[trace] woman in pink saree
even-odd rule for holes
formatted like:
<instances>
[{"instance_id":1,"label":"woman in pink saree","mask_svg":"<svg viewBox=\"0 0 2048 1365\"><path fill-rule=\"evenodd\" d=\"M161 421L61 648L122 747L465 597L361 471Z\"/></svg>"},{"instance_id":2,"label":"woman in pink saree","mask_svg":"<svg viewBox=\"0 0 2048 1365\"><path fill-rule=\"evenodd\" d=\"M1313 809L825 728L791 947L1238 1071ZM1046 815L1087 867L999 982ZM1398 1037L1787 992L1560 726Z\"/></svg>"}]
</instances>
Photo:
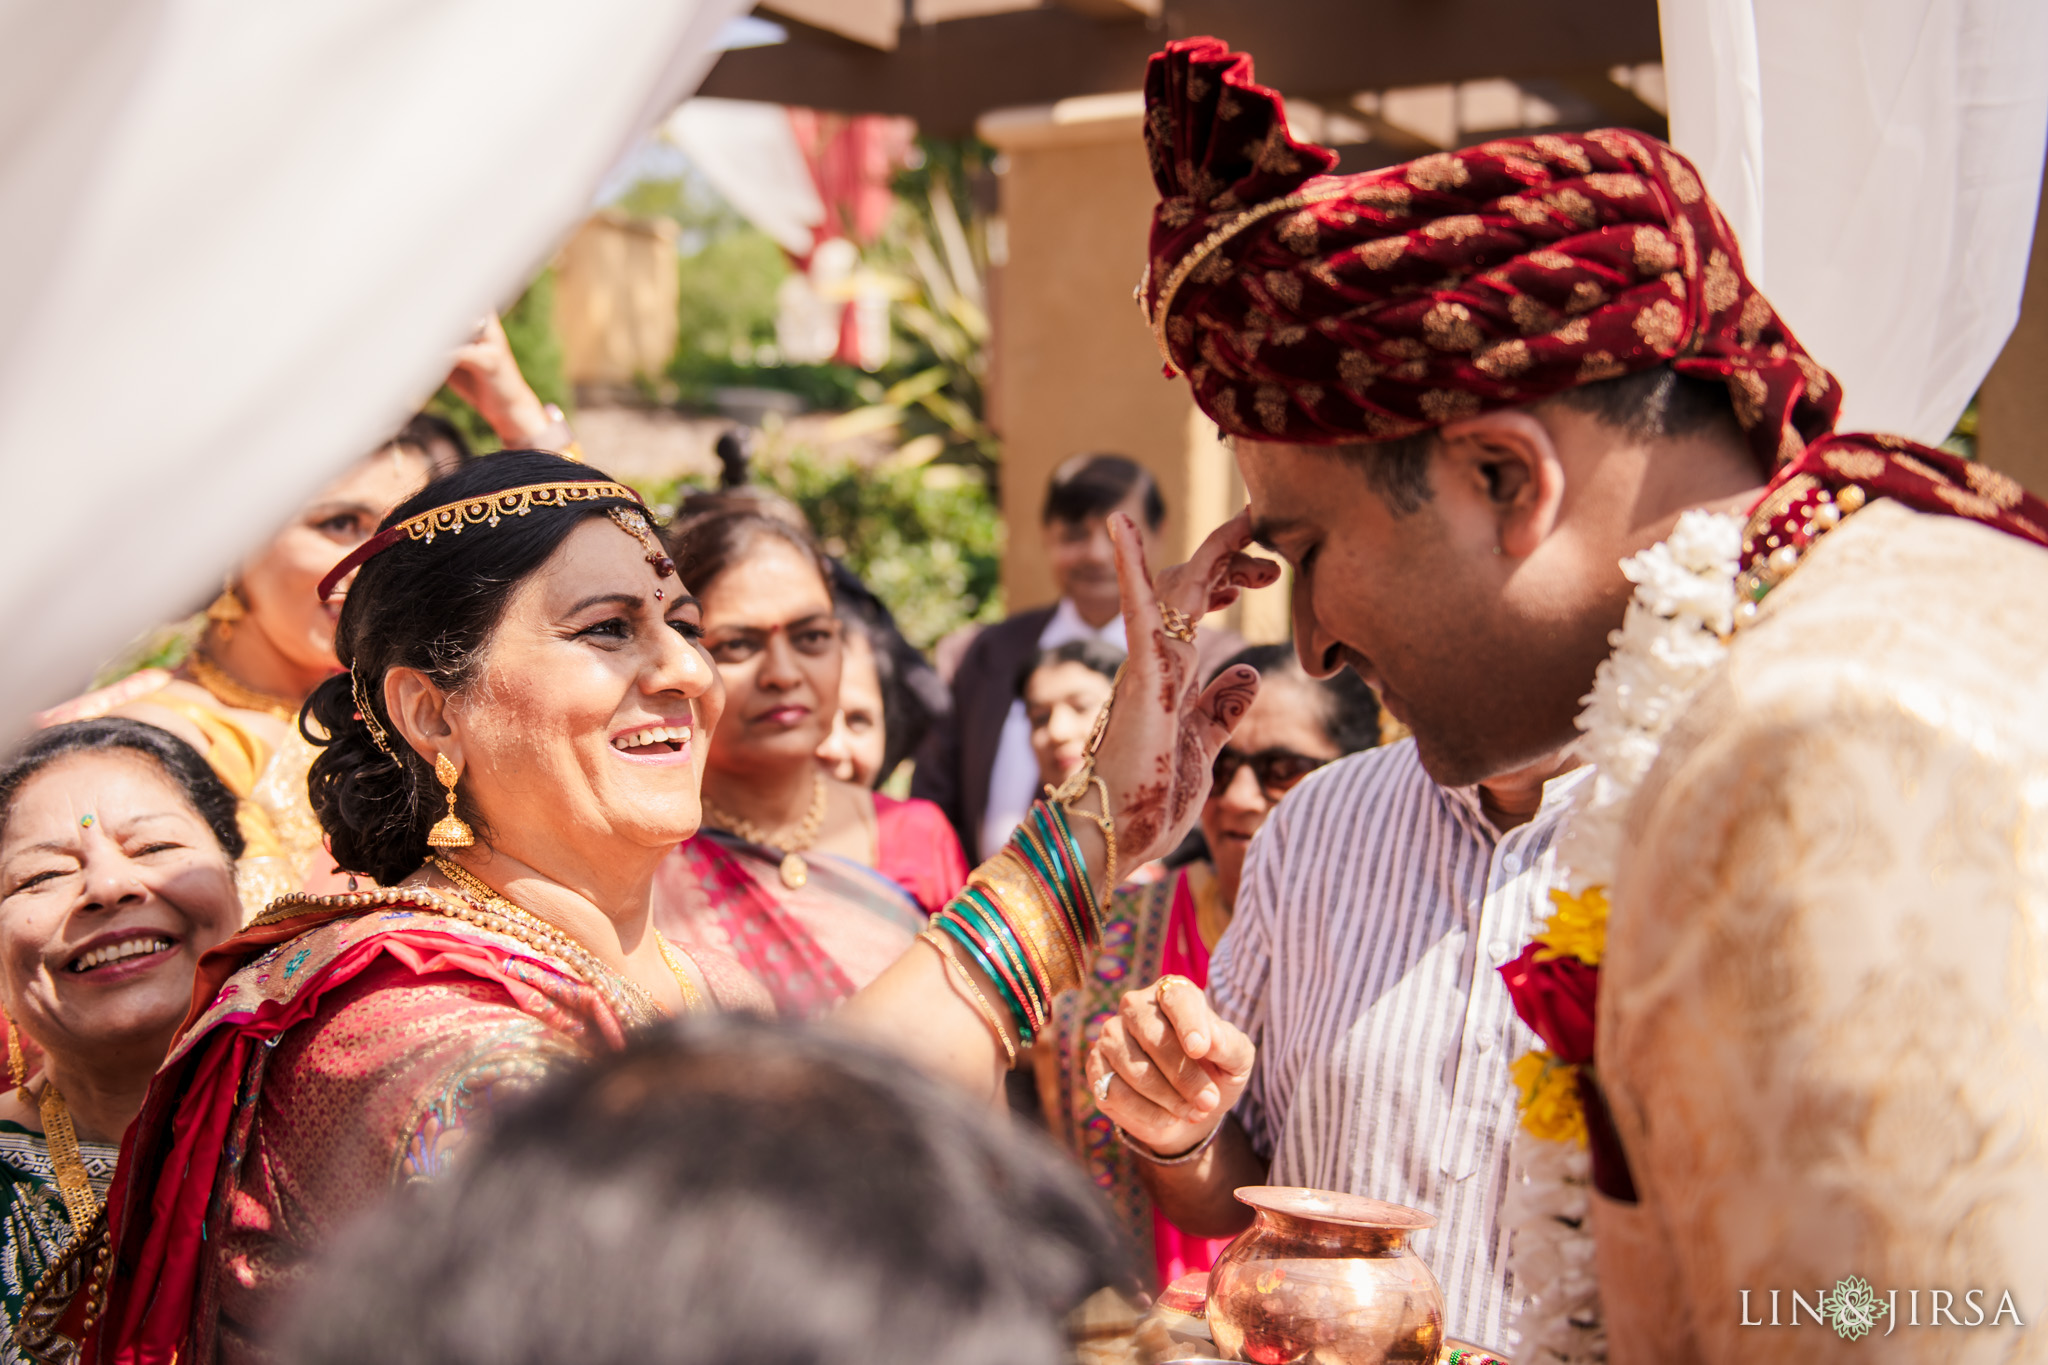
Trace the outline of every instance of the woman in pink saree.
<instances>
[{"instance_id":1,"label":"woman in pink saree","mask_svg":"<svg viewBox=\"0 0 2048 1365\"><path fill-rule=\"evenodd\" d=\"M728 954L754 973L785 1016L811 1017L849 997L895 961L968 876L964 856L943 814L926 801L897 802L825 772L815 758L838 712L846 630L834 604L828 563L806 534L786 521L743 510L723 510L680 523L670 537L679 572L703 604L704 645L721 676L726 697L724 718L708 744L704 782L705 828L662 867L656 881L656 924L675 941Z\"/></svg>"}]
</instances>

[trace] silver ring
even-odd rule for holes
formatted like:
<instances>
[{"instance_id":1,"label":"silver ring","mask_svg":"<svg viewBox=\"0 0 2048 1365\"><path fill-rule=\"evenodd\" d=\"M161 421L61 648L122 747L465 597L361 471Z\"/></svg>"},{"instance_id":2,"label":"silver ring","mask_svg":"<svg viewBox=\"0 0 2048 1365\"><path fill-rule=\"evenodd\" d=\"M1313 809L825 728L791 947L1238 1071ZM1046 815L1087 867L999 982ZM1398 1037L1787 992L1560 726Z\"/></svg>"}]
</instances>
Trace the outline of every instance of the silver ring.
<instances>
[{"instance_id":1,"label":"silver ring","mask_svg":"<svg viewBox=\"0 0 2048 1365\"><path fill-rule=\"evenodd\" d=\"M1106 1103L1108 1092L1114 1079L1114 1072L1105 1067L1103 1074L1092 1084L1091 1089L1098 1106Z\"/></svg>"}]
</instances>

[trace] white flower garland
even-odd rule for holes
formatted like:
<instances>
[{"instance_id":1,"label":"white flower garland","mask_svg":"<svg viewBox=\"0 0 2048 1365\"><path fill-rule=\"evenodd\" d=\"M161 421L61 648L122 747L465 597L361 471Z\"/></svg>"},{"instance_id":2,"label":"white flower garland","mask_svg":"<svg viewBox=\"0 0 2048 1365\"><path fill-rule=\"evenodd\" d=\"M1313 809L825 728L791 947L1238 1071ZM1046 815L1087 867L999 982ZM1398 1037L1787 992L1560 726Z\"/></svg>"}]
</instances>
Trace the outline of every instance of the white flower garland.
<instances>
[{"instance_id":1,"label":"white flower garland","mask_svg":"<svg viewBox=\"0 0 2048 1365\"><path fill-rule=\"evenodd\" d=\"M1578 791L1559 842L1560 886L1573 897L1612 886L1628 804L1656 759L1669 728L1725 653L1736 619L1738 566L1744 522L1734 516L1694 510L1683 513L1667 540L1621 563L1622 571L1636 586L1620 630L1609 637L1616 650L1600 667L1577 723L1583 734L1573 753L1596 770ZM1511 1234L1510 1266L1525 1300L1516 1328L1518 1365L1588 1365L1608 1359L1590 1223L1591 1159L1583 1143L1541 1140L1518 1126L1511 1149L1509 1189L1501 1217Z\"/></svg>"}]
</instances>

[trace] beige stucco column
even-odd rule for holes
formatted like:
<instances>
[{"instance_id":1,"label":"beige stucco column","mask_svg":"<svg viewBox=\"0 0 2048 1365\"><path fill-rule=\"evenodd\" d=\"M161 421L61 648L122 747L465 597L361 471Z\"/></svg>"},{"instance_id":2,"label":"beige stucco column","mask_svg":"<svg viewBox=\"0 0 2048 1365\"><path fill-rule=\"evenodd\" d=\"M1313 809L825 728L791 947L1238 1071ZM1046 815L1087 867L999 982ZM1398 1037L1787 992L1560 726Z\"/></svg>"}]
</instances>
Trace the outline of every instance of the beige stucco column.
<instances>
[{"instance_id":1,"label":"beige stucco column","mask_svg":"<svg viewBox=\"0 0 2048 1365\"><path fill-rule=\"evenodd\" d=\"M1242 507L1244 498L1231 456L1192 401L1185 381L1169 379L1132 294L1145 267L1148 226L1156 197L1141 136L1142 97L1132 92L988 114L979 122L980 135L1000 151L1001 249L994 275L994 344L990 414L1003 440L1001 487L1009 538L1004 568L1005 596L1012 611L1045 603L1055 595L1038 528L1048 475L1065 458L1083 452L1121 452L1153 472L1168 506L1163 552L1174 561L1185 558L1208 531ZM1285 594L1269 589L1230 614L1232 623L1256 641L1285 638Z\"/></svg>"},{"instance_id":2,"label":"beige stucco column","mask_svg":"<svg viewBox=\"0 0 2048 1365\"><path fill-rule=\"evenodd\" d=\"M562 343L568 377L574 385L623 388L642 378L659 378L677 345L679 269L676 252L677 225L665 218L643 220L612 212L598 212L579 226L556 259L555 327Z\"/></svg>"},{"instance_id":3,"label":"beige stucco column","mask_svg":"<svg viewBox=\"0 0 2048 1365\"><path fill-rule=\"evenodd\" d=\"M2035 494L2048 497L2048 181L2044 185L2020 317L1999 358L1979 390L1977 456L1987 464L2012 475Z\"/></svg>"}]
</instances>

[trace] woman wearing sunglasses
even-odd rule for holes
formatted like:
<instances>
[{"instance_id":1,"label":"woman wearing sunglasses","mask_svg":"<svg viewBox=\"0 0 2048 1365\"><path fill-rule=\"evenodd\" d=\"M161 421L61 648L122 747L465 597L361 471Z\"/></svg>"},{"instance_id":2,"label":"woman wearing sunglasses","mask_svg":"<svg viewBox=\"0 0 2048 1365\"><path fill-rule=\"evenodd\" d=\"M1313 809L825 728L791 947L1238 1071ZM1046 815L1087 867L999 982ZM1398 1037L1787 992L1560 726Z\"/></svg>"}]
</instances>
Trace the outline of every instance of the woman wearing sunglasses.
<instances>
[{"instance_id":1,"label":"woman wearing sunglasses","mask_svg":"<svg viewBox=\"0 0 2048 1365\"><path fill-rule=\"evenodd\" d=\"M1092 972L1079 989L1060 996L1034 1054L1041 1102L1053 1135L1076 1155L1106 1194L1157 1276L1155 1290L1192 1271L1205 1271L1228 1240L1189 1237L1157 1214L1138 1179L1133 1155L1114 1137L1113 1124L1098 1111L1087 1077L1086 1057L1104 1021L1117 1011L1123 992L1172 973L1206 986L1210 953L1228 925L1250 841L1286 792L1320 766L1380 742L1380 710L1370 689L1347 669L1324 681L1304 675L1290 643L1248 647L1222 666L1250 665L1262 676L1258 695L1213 765L1213 782L1199 819L1206 851L1158 882L1124 887L1114 896Z\"/></svg>"}]
</instances>

